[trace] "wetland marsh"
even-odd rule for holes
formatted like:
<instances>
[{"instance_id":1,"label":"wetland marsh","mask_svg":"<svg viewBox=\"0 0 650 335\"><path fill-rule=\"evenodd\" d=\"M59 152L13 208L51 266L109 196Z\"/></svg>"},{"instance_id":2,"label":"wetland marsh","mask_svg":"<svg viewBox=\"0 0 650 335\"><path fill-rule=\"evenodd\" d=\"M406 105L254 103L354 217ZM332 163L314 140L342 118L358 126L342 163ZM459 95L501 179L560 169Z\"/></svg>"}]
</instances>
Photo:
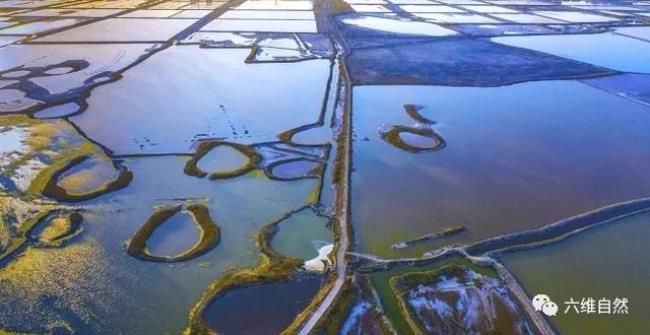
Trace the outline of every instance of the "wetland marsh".
<instances>
[{"instance_id":1,"label":"wetland marsh","mask_svg":"<svg viewBox=\"0 0 650 335\"><path fill-rule=\"evenodd\" d=\"M648 331L650 279L646 242L650 236L650 1L621 0L573 1L541 0L0 0L0 333L101 334L644 334ZM580 303L572 314L572 300L593 297L597 304ZM608 300L617 301L607 313L600 313Z\"/></svg>"}]
</instances>

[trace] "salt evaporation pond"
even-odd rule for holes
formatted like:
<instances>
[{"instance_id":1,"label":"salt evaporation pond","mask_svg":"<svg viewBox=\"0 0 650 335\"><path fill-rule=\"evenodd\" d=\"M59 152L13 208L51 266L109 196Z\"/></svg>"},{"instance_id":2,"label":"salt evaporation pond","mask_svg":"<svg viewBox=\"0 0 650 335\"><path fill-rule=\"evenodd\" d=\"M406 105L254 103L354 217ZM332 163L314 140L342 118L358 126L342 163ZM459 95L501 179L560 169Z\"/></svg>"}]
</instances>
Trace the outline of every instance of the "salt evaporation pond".
<instances>
[{"instance_id":1,"label":"salt evaporation pond","mask_svg":"<svg viewBox=\"0 0 650 335\"><path fill-rule=\"evenodd\" d=\"M163 20L151 19L112 18L82 26L37 39L40 42L106 42L110 41L117 42L163 42L173 37L191 25L196 20L188 19L167 19Z\"/></svg>"},{"instance_id":2,"label":"salt evaporation pond","mask_svg":"<svg viewBox=\"0 0 650 335\"><path fill-rule=\"evenodd\" d=\"M323 103L330 66L330 60L317 60L286 64L244 64L250 49L201 49L196 46L177 46L162 51L124 74L124 78L110 85L98 87L88 100L89 107L84 113L71 118L89 137L103 144L118 154L189 153L194 142L201 138L221 138L242 143L255 143L273 141L280 132L317 121ZM126 97L122 92L140 92ZM152 75L158 78L154 81L150 80ZM159 92L170 92L160 96ZM302 99L294 99L297 94Z\"/></svg>"},{"instance_id":3,"label":"salt evaporation pond","mask_svg":"<svg viewBox=\"0 0 650 335\"><path fill-rule=\"evenodd\" d=\"M534 36L493 37L492 41L511 46L534 50L586 63L604 67L619 71L642 73L650 73L650 44L641 40L609 32L600 34L590 34Z\"/></svg>"},{"instance_id":4,"label":"salt evaporation pond","mask_svg":"<svg viewBox=\"0 0 650 335\"><path fill-rule=\"evenodd\" d=\"M530 296L543 291L561 304L570 297L629 297L630 316L555 318L547 320L561 333L643 333L650 310L647 283L650 273L645 256L650 217L647 212L618 219L545 247L507 254L463 256L462 249L439 254L440 247L455 246L544 225L606 205L649 196L650 55L647 0L617 5L523 0L385 0L303 1L249 0L236 3L221 1L66 1L0 0L0 223L0 332L33 333L165 334L184 333L256 334L293 333L382 333L392 326L396 333L526 332L533 325L537 314L524 315L529 299L507 280L510 274L487 257L494 256L512 271ZM434 259L397 260L425 254ZM382 261L364 252L395 260Z\"/></svg>"},{"instance_id":5,"label":"salt evaporation pond","mask_svg":"<svg viewBox=\"0 0 650 335\"><path fill-rule=\"evenodd\" d=\"M363 250L386 256L407 255L418 256L434 247L479 240L505 233L537 227L613 203L647 196L650 185L650 174L646 168L650 161L646 148L650 145L650 134L646 131L650 121L650 108L573 81L546 81L491 88L424 86L363 86L354 88L353 123L356 137L353 144L352 217ZM404 108L407 103L422 106L418 113L436 123L430 127L444 139L446 147L440 151L411 153L393 146L380 138L381 129L395 125L412 126L418 122L409 117ZM464 226L467 230L461 234L405 249L390 250L392 244L456 226Z\"/></svg>"},{"instance_id":6,"label":"salt evaporation pond","mask_svg":"<svg viewBox=\"0 0 650 335\"><path fill-rule=\"evenodd\" d=\"M394 33L414 35L437 36L455 35L456 33L453 31L437 25L433 24L388 18L377 17L373 16L350 16L341 20L342 23L352 26L378 31L382 31L388 33Z\"/></svg>"}]
</instances>

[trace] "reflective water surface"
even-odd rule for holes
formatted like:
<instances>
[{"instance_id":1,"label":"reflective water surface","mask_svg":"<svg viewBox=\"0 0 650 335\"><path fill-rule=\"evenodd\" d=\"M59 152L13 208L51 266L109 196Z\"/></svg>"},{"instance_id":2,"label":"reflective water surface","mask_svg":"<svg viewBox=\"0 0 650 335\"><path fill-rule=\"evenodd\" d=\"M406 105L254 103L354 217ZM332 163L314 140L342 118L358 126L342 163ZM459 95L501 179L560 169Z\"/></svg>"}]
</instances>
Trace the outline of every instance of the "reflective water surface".
<instances>
[{"instance_id":1,"label":"reflective water surface","mask_svg":"<svg viewBox=\"0 0 650 335\"><path fill-rule=\"evenodd\" d=\"M650 5L649 1L451 0L345 0L145 1L0 0L0 333L95 334L461 334L642 333L650 315L646 239L650 191ZM547 318L531 304L531 297L543 291L561 305L572 297L627 297L630 313L604 316L563 314Z\"/></svg>"}]
</instances>

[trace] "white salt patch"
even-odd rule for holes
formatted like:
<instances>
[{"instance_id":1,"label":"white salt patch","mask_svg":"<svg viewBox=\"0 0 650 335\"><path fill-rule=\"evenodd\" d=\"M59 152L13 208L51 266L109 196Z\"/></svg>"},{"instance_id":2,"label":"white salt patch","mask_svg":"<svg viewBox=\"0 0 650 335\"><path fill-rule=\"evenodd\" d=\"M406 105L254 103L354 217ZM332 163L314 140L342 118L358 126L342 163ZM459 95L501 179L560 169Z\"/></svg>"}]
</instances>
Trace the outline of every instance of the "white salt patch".
<instances>
[{"instance_id":1,"label":"white salt patch","mask_svg":"<svg viewBox=\"0 0 650 335\"><path fill-rule=\"evenodd\" d=\"M403 5L399 7L410 13L464 13L465 11L454 7L442 5Z\"/></svg>"},{"instance_id":2,"label":"white salt patch","mask_svg":"<svg viewBox=\"0 0 650 335\"><path fill-rule=\"evenodd\" d=\"M353 25L364 28L402 34L407 34L433 36L445 36L458 34L456 32L435 24L419 22L407 21L368 16L359 16L361 17L348 18L342 19L343 23Z\"/></svg>"},{"instance_id":3,"label":"white salt patch","mask_svg":"<svg viewBox=\"0 0 650 335\"><path fill-rule=\"evenodd\" d=\"M285 32L308 33L316 33L317 29L316 22L312 20L253 20L243 19L239 20L223 19L218 19L211 22L201 29L204 31L222 31L245 32Z\"/></svg>"},{"instance_id":4,"label":"white salt patch","mask_svg":"<svg viewBox=\"0 0 650 335\"><path fill-rule=\"evenodd\" d=\"M485 13L518 13L518 11L503 7L498 6L484 5L464 5L460 7L462 7L468 10L470 10L474 12Z\"/></svg>"},{"instance_id":5,"label":"white salt patch","mask_svg":"<svg viewBox=\"0 0 650 335\"><path fill-rule=\"evenodd\" d=\"M476 14L469 14L447 13L417 13L416 16L426 19L429 21L437 23L456 23L477 24L498 23L502 23L495 19L480 15Z\"/></svg>"},{"instance_id":6,"label":"white salt patch","mask_svg":"<svg viewBox=\"0 0 650 335\"><path fill-rule=\"evenodd\" d=\"M222 19L246 19L291 20L315 20L314 14L311 10L306 11L290 10L292 11L282 10L229 10L219 17Z\"/></svg>"},{"instance_id":7,"label":"white salt patch","mask_svg":"<svg viewBox=\"0 0 650 335\"><path fill-rule=\"evenodd\" d=\"M368 310L372 307L368 302L364 301L355 305L354 305L350 312L349 311L348 317L345 322L341 330L340 334L353 334L352 330L355 325L360 322L360 317Z\"/></svg>"},{"instance_id":8,"label":"white salt patch","mask_svg":"<svg viewBox=\"0 0 650 335\"><path fill-rule=\"evenodd\" d=\"M358 5L351 5L352 9L357 12L378 13L387 13L391 11L386 8L386 7L379 5L371 5L362 4Z\"/></svg>"},{"instance_id":9,"label":"white salt patch","mask_svg":"<svg viewBox=\"0 0 650 335\"><path fill-rule=\"evenodd\" d=\"M505 14L492 14L492 16L508 21L515 23L528 24L553 24L564 23L558 20L546 17L536 15L520 13L513 14L511 13L507 13Z\"/></svg>"},{"instance_id":10,"label":"white salt patch","mask_svg":"<svg viewBox=\"0 0 650 335\"><path fill-rule=\"evenodd\" d=\"M534 11L533 14L539 15L573 23L607 22L618 21L619 19L594 14L590 14L582 12L572 11Z\"/></svg>"},{"instance_id":11,"label":"white salt patch","mask_svg":"<svg viewBox=\"0 0 650 335\"><path fill-rule=\"evenodd\" d=\"M14 158L21 153L24 147L23 142L28 133L26 129L15 127L0 127L0 168L4 169L11 163Z\"/></svg>"},{"instance_id":12,"label":"white salt patch","mask_svg":"<svg viewBox=\"0 0 650 335\"><path fill-rule=\"evenodd\" d=\"M260 1L246 1L241 5L236 8L239 9L243 9L266 10L311 10L313 6L311 1L285 1L281 0L277 1L271 1L264 0Z\"/></svg>"}]
</instances>

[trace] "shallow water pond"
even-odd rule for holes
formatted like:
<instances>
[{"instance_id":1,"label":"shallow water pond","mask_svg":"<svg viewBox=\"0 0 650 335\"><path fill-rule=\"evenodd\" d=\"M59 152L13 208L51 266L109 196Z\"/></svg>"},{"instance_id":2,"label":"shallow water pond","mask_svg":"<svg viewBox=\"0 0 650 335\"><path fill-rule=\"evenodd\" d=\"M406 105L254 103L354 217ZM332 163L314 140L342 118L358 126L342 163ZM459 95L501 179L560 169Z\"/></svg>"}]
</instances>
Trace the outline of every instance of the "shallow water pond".
<instances>
[{"instance_id":1,"label":"shallow water pond","mask_svg":"<svg viewBox=\"0 0 650 335\"><path fill-rule=\"evenodd\" d=\"M96 190L100 190L106 187L107 184L119 177L119 171L114 167L112 162L96 157L91 157L65 171L57 180L57 185L67 191L68 193L77 195L91 193Z\"/></svg>"},{"instance_id":2,"label":"shallow water pond","mask_svg":"<svg viewBox=\"0 0 650 335\"><path fill-rule=\"evenodd\" d=\"M200 233L189 212L181 212L175 214L161 225L157 227L149 238L146 243L148 251L157 256L172 256L180 254L189 249L199 241Z\"/></svg>"},{"instance_id":3,"label":"shallow water pond","mask_svg":"<svg viewBox=\"0 0 650 335\"><path fill-rule=\"evenodd\" d=\"M286 282L281 282L249 288L236 289L217 299L208 309L205 316L208 324L221 334L248 334L252 335L263 334L279 334L309 302L320 286L321 280L317 277L308 277Z\"/></svg>"},{"instance_id":4,"label":"shallow water pond","mask_svg":"<svg viewBox=\"0 0 650 335\"><path fill-rule=\"evenodd\" d=\"M244 166L249 162L249 158L243 153L231 146L225 145L218 145L210 151L197 162L197 167L203 171L206 171L211 173L216 172L235 170Z\"/></svg>"},{"instance_id":5,"label":"shallow water pond","mask_svg":"<svg viewBox=\"0 0 650 335\"><path fill-rule=\"evenodd\" d=\"M91 138L100 142L118 154L192 153L192 144L200 138L220 138L241 143L255 143L275 140L278 133L317 121L321 111L331 64L328 60L317 60L288 64L244 64L250 49L202 49L195 46L177 46L165 50L153 56L137 67L124 73L124 78L113 84L97 88L88 100L90 105L85 112L70 119ZM125 97L123 92L139 92ZM158 80L150 81L154 73ZM302 99L295 99L295 94L299 94ZM161 96L158 92L170 92ZM167 69L160 73L159 68Z\"/></svg>"},{"instance_id":6,"label":"shallow water pond","mask_svg":"<svg viewBox=\"0 0 650 335\"><path fill-rule=\"evenodd\" d=\"M332 242L332 233L327 226L329 220L327 218L318 216L310 209L305 209L293 214L278 225L278 231L273 238L272 243L273 249L283 255L297 257L307 260L318 256L318 249L323 246Z\"/></svg>"},{"instance_id":7,"label":"shallow water pond","mask_svg":"<svg viewBox=\"0 0 650 335\"><path fill-rule=\"evenodd\" d=\"M646 129L650 122L650 108L573 81L546 81L491 88L404 86L371 86L354 88L353 108L355 139L353 144L352 217L363 250L382 255L418 255L437 246L474 241L513 231L539 227L557 220L613 203L647 196L650 185L650 174L645 167L650 163L648 152L650 137ZM382 129L393 126L413 126L419 123L404 111L407 103L422 106L418 113L438 123L429 126L444 139L446 147L438 151L413 153L393 146L380 138ZM457 226L466 227L465 233L399 250L389 249L392 244Z\"/></svg>"},{"instance_id":8,"label":"shallow water pond","mask_svg":"<svg viewBox=\"0 0 650 335\"><path fill-rule=\"evenodd\" d=\"M507 45L534 50L586 63L604 67L619 71L642 73L650 73L650 43L637 39L612 33L596 34L559 35L515 37L499 37L491 39L495 42Z\"/></svg>"},{"instance_id":9,"label":"shallow water pond","mask_svg":"<svg viewBox=\"0 0 650 335\"><path fill-rule=\"evenodd\" d=\"M40 42L104 42L108 41L117 42L163 42L170 39L190 26L196 20L188 19L164 19L166 20L152 19L120 18L111 18L54 34L37 39Z\"/></svg>"}]
</instances>

